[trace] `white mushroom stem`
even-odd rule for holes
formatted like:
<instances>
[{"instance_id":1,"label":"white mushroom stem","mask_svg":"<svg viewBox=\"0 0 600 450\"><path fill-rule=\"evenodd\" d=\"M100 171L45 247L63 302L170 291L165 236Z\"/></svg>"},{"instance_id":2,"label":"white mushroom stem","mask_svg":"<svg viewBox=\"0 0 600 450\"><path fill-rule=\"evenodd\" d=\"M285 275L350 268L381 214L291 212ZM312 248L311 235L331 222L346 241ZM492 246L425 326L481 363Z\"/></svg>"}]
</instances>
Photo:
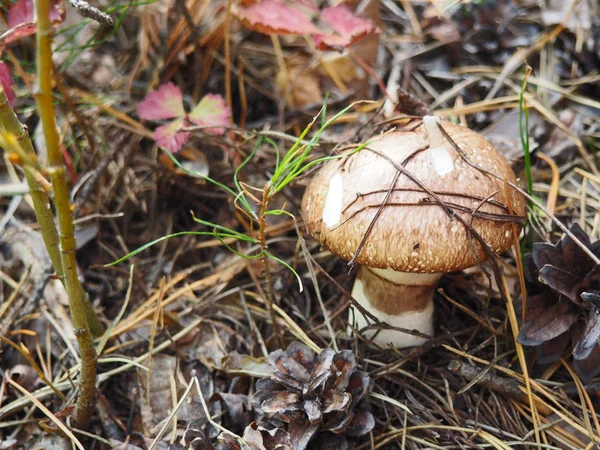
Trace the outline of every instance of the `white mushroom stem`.
<instances>
[{"instance_id":1,"label":"white mushroom stem","mask_svg":"<svg viewBox=\"0 0 600 450\"><path fill-rule=\"evenodd\" d=\"M430 146L429 151L435 169L438 175L442 176L454 170L454 165L452 156L444 144L444 137L439 127L440 119L435 116L423 116L423 124L426 130L428 137Z\"/></svg>"},{"instance_id":2,"label":"white mushroom stem","mask_svg":"<svg viewBox=\"0 0 600 450\"><path fill-rule=\"evenodd\" d=\"M368 268L363 266L359 270L352 292L352 296L364 309L368 311L380 321L392 326L409 330L413 330L428 336L433 336L433 313L434 309L433 300L435 289L442 274L438 273L430 274L422 274L398 272L392 270ZM391 344L398 348L421 345L428 340L422 337L394 330L370 330L363 333L366 338L373 338L374 342L385 346ZM349 321L355 329L359 330L374 323L355 308L350 308Z\"/></svg>"}]
</instances>

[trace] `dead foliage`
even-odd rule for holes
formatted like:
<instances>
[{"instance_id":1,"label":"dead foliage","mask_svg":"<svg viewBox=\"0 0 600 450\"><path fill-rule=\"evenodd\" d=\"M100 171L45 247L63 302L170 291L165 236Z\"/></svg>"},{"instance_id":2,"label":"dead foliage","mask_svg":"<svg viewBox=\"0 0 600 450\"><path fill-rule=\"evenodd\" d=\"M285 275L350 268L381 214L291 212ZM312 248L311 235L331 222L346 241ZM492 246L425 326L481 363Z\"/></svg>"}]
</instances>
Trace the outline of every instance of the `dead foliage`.
<instances>
[{"instance_id":1,"label":"dead foliage","mask_svg":"<svg viewBox=\"0 0 600 450\"><path fill-rule=\"evenodd\" d=\"M78 270L88 293L108 330L96 343L99 355L99 396L93 421L86 433L71 428L69 414L76 392L78 357L62 285L53 278L19 174L8 161L2 161L0 204L0 449L37 448L135 449L460 448L592 448L600 442L597 366L582 369L581 362L597 352L597 263L573 240L573 236L596 256L600 222L600 173L598 168L600 29L598 5L594 1L559 2L346 1L343 6L302 0L297 6L312 28L278 33L250 26L239 11L260 7L258 1L160 0L147 4L108 3L117 29L82 21L70 7L58 27L55 52L57 118L67 160L71 161L72 195L79 236ZM356 100L372 100L344 112L322 133L312 157L336 155L390 129L404 127L429 110L482 132L510 161L525 190L527 180L522 145L530 147L532 187L525 236L513 250L478 267L444 276L436 298L436 336L422 347L410 349L381 348L346 331L352 279L345 262L320 249L304 232L298 204L313 166L276 194L269 207L293 214L261 215L265 190L281 158L316 116L316 122L302 141L305 145L319 131L323 96L327 92L327 120ZM221 94L231 110L231 123L216 134L186 122L180 168L155 145L154 130L165 122L144 123L135 110L147 95L168 82L180 89L182 118L207 95ZM34 41L24 36L4 48L3 59L16 81L16 109L33 137L40 135L32 96ZM357 28L346 32L327 19L326 7L340 7L356 21ZM117 266L105 266L144 245L174 232L203 232L162 240ZM224 186L243 193L256 216L265 218L262 242L253 216ZM218 234L195 217L256 239L257 243ZM258 254L263 245L280 259L266 267L260 259L239 257ZM520 103L529 110L529 134L520 132ZM557 279L557 271L578 277ZM538 320L549 309L553 320ZM541 344L536 351L520 344ZM43 141L35 142L43 158Z\"/></svg>"}]
</instances>

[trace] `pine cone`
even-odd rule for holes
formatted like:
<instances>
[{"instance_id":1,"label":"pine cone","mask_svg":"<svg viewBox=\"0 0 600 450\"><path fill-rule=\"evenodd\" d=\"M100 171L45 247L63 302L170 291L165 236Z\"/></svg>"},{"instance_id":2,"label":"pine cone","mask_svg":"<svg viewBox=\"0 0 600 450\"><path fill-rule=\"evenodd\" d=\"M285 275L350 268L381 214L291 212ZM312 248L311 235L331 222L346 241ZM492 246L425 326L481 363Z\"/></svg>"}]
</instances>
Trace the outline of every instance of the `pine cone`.
<instances>
[{"instance_id":1,"label":"pine cone","mask_svg":"<svg viewBox=\"0 0 600 450\"><path fill-rule=\"evenodd\" d=\"M592 259L575 241L565 234L557 244L538 243L534 244L533 252L525 258L525 273L528 284L528 292L525 321L517 340L523 345L538 346L538 360L542 363L549 363L557 361L571 342L574 346L573 352L575 369L585 383L600 372L600 348L598 341L600 334L600 266L596 266ZM570 230L594 255L600 256L600 241L591 244L589 237L576 223Z\"/></svg>"},{"instance_id":2,"label":"pine cone","mask_svg":"<svg viewBox=\"0 0 600 450\"><path fill-rule=\"evenodd\" d=\"M290 436L295 450L303 450L317 441L336 441L339 449L348 448L346 437L354 437L366 434L374 428L374 419L371 413L359 407L361 401L370 388L370 379L366 373L357 370L355 358L351 351L345 350L336 354L332 349L325 349L318 356L302 343L293 342L286 351L276 350L269 355L269 362L276 369L272 378L259 380L256 385L257 391L253 399L254 407L257 412L262 413L272 426L286 428Z\"/></svg>"}]
</instances>

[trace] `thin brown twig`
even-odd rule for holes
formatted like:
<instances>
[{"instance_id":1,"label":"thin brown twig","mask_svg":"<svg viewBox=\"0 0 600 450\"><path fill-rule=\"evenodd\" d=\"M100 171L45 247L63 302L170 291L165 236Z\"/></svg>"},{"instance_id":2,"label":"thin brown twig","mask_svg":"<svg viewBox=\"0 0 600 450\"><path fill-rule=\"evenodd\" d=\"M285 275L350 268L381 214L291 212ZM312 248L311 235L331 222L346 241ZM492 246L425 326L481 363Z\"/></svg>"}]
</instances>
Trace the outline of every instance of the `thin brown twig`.
<instances>
[{"instance_id":1,"label":"thin brown twig","mask_svg":"<svg viewBox=\"0 0 600 450\"><path fill-rule=\"evenodd\" d=\"M451 202L444 202L451 209L453 209L471 214L473 218L477 218L496 221L499 222L511 222L521 224L525 223L526 217L524 216L485 212L477 211L466 206ZM438 201L425 198L421 201L415 202L390 202L386 203L386 207L409 207L432 206L439 205ZM354 211L339 224L332 228L334 230L340 227L362 212L372 208L380 208L380 203L363 206L355 211Z\"/></svg>"},{"instance_id":2,"label":"thin brown twig","mask_svg":"<svg viewBox=\"0 0 600 450\"><path fill-rule=\"evenodd\" d=\"M480 201L484 199L483 197L456 192L431 190L436 194L442 196L457 197L475 201ZM349 203L342 211L344 213L355 203L360 199L362 199L371 195L375 195L387 192L387 189L381 189L363 193L357 194L356 198ZM392 192L406 192L423 193L423 190L414 188L394 188ZM488 198L486 203L508 211L507 206L500 202Z\"/></svg>"},{"instance_id":3,"label":"thin brown twig","mask_svg":"<svg viewBox=\"0 0 600 450\"><path fill-rule=\"evenodd\" d=\"M438 201L439 204L444 210L451 221L454 214L436 194L430 190L417 178L404 168L412 158L417 154L429 148L428 145L416 150L412 153L399 165L392 160L386 155L376 150L371 149L367 146L363 150L369 151L383 158L395 168L396 172L385 197L366 230L352 258L348 263L351 271L354 266L355 262L364 246L369 235L375 225L378 218L385 207L387 202L391 195L395 185L401 174L406 176L431 196Z\"/></svg>"},{"instance_id":4,"label":"thin brown twig","mask_svg":"<svg viewBox=\"0 0 600 450\"><path fill-rule=\"evenodd\" d=\"M451 360L448 366L448 370L470 381L469 385L474 382L503 395L522 401L526 401L527 397L521 389L520 384L516 379L503 377L489 373L495 364L493 361L482 370L473 365L466 364L458 360Z\"/></svg>"},{"instance_id":5,"label":"thin brown twig","mask_svg":"<svg viewBox=\"0 0 600 450\"><path fill-rule=\"evenodd\" d=\"M544 207L535 198L515 184L509 181L506 181L507 184L522 195L545 214L566 234L598 265L600 265L600 259L588 248L563 224L552 214L548 213ZM440 123L438 123L439 129L454 149L468 165L500 181L504 182L505 180L492 172L473 163L464 152L452 139Z\"/></svg>"}]
</instances>

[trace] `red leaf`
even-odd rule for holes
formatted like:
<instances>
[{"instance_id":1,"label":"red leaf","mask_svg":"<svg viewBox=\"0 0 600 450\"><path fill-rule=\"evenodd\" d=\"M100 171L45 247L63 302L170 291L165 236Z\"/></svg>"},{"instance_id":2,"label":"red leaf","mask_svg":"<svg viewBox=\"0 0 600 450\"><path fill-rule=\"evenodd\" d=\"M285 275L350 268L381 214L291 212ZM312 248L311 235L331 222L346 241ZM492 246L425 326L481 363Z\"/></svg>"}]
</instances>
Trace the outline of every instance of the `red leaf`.
<instances>
[{"instance_id":1,"label":"red leaf","mask_svg":"<svg viewBox=\"0 0 600 450\"><path fill-rule=\"evenodd\" d=\"M34 7L33 0L18 0L10 9L8 13L8 27L11 29L17 27L21 29L15 34L19 34L17 38L11 40L11 41L24 36L34 34L36 30L34 20ZM66 12L62 5L60 0L53 2L50 12L50 20L55 25L63 22Z\"/></svg>"},{"instance_id":2,"label":"red leaf","mask_svg":"<svg viewBox=\"0 0 600 450\"><path fill-rule=\"evenodd\" d=\"M356 36L365 34L374 31L374 25L372 21L368 19L364 19L357 16L353 13L344 5L340 5L333 7L328 7L322 10L322 18L329 24L335 32L343 36Z\"/></svg>"},{"instance_id":3,"label":"red leaf","mask_svg":"<svg viewBox=\"0 0 600 450\"><path fill-rule=\"evenodd\" d=\"M196 125L205 126L215 126L215 128L209 128L205 130L209 133L222 135L225 131L223 127L228 126L231 112L224 100L220 95L212 94L206 94L201 100L191 113L188 115L188 119Z\"/></svg>"},{"instance_id":4,"label":"red leaf","mask_svg":"<svg viewBox=\"0 0 600 450\"><path fill-rule=\"evenodd\" d=\"M24 37L29 36L35 34L36 30L36 24L33 22L25 22L14 27L10 29L0 36L1 40L0 45L0 52L4 47L4 45L7 45Z\"/></svg>"},{"instance_id":5,"label":"red leaf","mask_svg":"<svg viewBox=\"0 0 600 450\"><path fill-rule=\"evenodd\" d=\"M13 106L16 98L14 92L12 88L13 82L12 77L10 71L8 67L4 62L0 62L0 83L6 95L11 106Z\"/></svg>"},{"instance_id":6,"label":"red leaf","mask_svg":"<svg viewBox=\"0 0 600 450\"><path fill-rule=\"evenodd\" d=\"M295 8L291 6L286 2L275 0L263 0L262 2L253 4L247 7L237 9L236 14L246 27L264 34L274 34L278 35L297 34L310 34L319 33L318 29L304 12L310 12L311 7L305 8L310 5L315 6L310 2L302 1L299 6L305 10L303 11L299 8Z\"/></svg>"},{"instance_id":7,"label":"red leaf","mask_svg":"<svg viewBox=\"0 0 600 450\"><path fill-rule=\"evenodd\" d=\"M34 6L32 0L18 0L10 9L8 13L8 27L13 28L24 23L29 22L33 22L34 18Z\"/></svg>"},{"instance_id":8,"label":"red leaf","mask_svg":"<svg viewBox=\"0 0 600 450\"><path fill-rule=\"evenodd\" d=\"M319 10L317 3L313 0L295 0L294 5L296 8L300 9L305 8L307 11L307 13L317 13Z\"/></svg>"},{"instance_id":9,"label":"red leaf","mask_svg":"<svg viewBox=\"0 0 600 450\"><path fill-rule=\"evenodd\" d=\"M158 145L171 153L175 153L180 150L183 145L189 140L190 136L189 132L180 131L184 124L182 117L169 123L156 128L153 136Z\"/></svg>"},{"instance_id":10,"label":"red leaf","mask_svg":"<svg viewBox=\"0 0 600 450\"><path fill-rule=\"evenodd\" d=\"M374 24L371 20L358 17L343 5L325 8L322 12L322 17L336 34L316 34L314 37L315 45L321 49L346 47L359 40L365 36L376 33L376 28Z\"/></svg>"},{"instance_id":11,"label":"red leaf","mask_svg":"<svg viewBox=\"0 0 600 450\"><path fill-rule=\"evenodd\" d=\"M170 82L159 86L158 90L148 93L144 100L138 105L136 110L138 115L141 119L152 120L158 120L169 119L179 117L183 117L185 114L183 103L182 93L179 87Z\"/></svg>"}]
</instances>

